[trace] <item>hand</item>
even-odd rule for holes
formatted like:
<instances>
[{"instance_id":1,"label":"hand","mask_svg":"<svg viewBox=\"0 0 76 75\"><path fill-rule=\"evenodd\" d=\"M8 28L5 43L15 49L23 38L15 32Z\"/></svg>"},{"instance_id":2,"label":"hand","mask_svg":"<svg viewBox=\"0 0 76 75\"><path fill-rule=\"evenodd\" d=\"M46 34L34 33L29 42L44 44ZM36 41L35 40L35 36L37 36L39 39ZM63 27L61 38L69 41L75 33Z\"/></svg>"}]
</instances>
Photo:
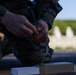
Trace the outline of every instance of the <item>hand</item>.
<instances>
[{"instance_id":1,"label":"hand","mask_svg":"<svg viewBox=\"0 0 76 75\"><path fill-rule=\"evenodd\" d=\"M35 26L34 26L28 21L26 17L22 15L18 15L10 12L8 10L3 17L1 23L5 26L7 30L15 35L20 36L25 36L32 35L34 32L34 34L38 34L38 32Z\"/></svg>"},{"instance_id":2,"label":"hand","mask_svg":"<svg viewBox=\"0 0 76 75\"><path fill-rule=\"evenodd\" d=\"M39 34L35 35L33 35L33 39L37 42L45 42L47 40L48 34L48 26L46 22L42 20L39 20L38 23L37 27L36 27L39 32Z\"/></svg>"}]
</instances>

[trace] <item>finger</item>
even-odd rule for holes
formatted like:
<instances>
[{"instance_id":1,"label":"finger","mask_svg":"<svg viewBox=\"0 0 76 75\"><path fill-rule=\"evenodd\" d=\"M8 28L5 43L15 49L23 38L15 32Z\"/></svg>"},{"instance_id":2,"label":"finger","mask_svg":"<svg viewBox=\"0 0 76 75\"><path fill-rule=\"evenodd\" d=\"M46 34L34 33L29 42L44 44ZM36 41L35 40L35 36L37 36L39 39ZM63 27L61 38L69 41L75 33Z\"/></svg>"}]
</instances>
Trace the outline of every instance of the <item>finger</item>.
<instances>
[{"instance_id":1,"label":"finger","mask_svg":"<svg viewBox=\"0 0 76 75\"><path fill-rule=\"evenodd\" d=\"M29 21L26 25L25 23L25 26L33 31L33 33L38 34L39 34L39 33L36 28L37 27L33 26Z\"/></svg>"},{"instance_id":2,"label":"finger","mask_svg":"<svg viewBox=\"0 0 76 75\"><path fill-rule=\"evenodd\" d=\"M33 35L33 31L32 30L28 28L24 25L22 29L21 28L21 32L22 32L28 35Z\"/></svg>"}]
</instances>

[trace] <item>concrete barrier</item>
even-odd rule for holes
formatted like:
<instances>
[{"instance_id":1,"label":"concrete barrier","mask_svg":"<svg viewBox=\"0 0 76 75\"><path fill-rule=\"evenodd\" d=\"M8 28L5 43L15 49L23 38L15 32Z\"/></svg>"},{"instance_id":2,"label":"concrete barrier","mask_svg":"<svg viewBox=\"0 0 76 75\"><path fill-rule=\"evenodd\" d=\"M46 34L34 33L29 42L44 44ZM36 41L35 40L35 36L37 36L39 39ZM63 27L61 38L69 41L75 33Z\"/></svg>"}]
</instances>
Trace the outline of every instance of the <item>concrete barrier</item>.
<instances>
[{"instance_id":1,"label":"concrete barrier","mask_svg":"<svg viewBox=\"0 0 76 75\"><path fill-rule=\"evenodd\" d=\"M23 67L13 68L11 70L11 74L14 75L44 75L51 74L62 73L73 72L74 71L74 67L73 63L67 62L58 62L54 63L51 63L43 64L40 66L27 67Z\"/></svg>"},{"instance_id":2,"label":"concrete barrier","mask_svg":"<svg viewBox=\"0 0 76 75\"><path fill-rule=\"evenodd\" d=\"M65 49L69 47L76 49L76 36L72 37L60 36L62 37L56 37L52 35L53 36L49 36L50 42L49 41L49 46L54 49L57 47L59 47L63 49Z\"/></svg>"}]
</instances>

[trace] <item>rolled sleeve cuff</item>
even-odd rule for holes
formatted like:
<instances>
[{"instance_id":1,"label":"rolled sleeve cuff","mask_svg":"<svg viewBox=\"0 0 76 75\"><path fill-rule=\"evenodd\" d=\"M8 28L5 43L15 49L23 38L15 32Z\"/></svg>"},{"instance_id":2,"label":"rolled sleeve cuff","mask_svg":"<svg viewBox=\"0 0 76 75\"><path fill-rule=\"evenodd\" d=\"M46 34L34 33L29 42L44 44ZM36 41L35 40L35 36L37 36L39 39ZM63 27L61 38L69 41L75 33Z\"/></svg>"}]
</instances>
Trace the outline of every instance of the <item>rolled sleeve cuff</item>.
<instances>
[{"instance_id":1,"label":"rolled sleeve cuff","mask_svg":"<svg viewBox=\"0 0 76 75\"><path fill-rule=\"evenodd\" d=\"M57 15L62 9L62 8L58 3L53 7L55 8L50 8L43 12L45 13L41 14L40 18L44 20L46 22L47 22L49 29L49 31L52 27L54 20Z\"/></svg>"}]
</instances>

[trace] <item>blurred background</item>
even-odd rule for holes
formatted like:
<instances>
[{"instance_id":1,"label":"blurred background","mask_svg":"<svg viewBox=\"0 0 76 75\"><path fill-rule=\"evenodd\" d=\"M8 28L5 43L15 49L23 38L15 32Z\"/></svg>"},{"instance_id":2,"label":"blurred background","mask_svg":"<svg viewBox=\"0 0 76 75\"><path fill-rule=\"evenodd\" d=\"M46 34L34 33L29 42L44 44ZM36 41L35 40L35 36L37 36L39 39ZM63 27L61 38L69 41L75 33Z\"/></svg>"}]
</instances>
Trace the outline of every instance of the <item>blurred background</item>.
<instances>
[{"instance_id":1,"label":"blurred background","mask_svg":"<svg viewBox=\"0 0 76 75\"><path fill-rule=\"evenodd\" d=\"M76 5L76 0L59 0L60 5L64 8L63 9L57 16L53 24L53 28L49 31L49 35L50 41L49 46L53 48L54 48L55 51L59 51L57 50L62 51L62 50L65 51L76 51L76 7L75 9Z\"/></svg>"},{"instance_id":2,"label":"blurred background","mask_svg":"<svg viewBox=\"0 0 76 75\"><path fill-rule=\"evenodd\" d=\"M76 71L76 0L59 0L60 5L64 8L63 9L57 16L53 24L53 28L48 32L49 40L50 38L49 47L50 47L54 49L54 53L53 55L52 62L70 62L74 63L74 65L75 69L74 67L75 73ZM11 69L11 67L16 67L21 66L20 62L18 60L14 60L16 59L13 54L9 54L11 55L7 55L4 57L3 58L1 62L3 63L1 64L0 65L0 69L1 69L0 73L2 73L2 74L0 74L1 75L6 75L6 74L7 72L6 70L5 74L3 74L5 72L1 70L4 69ZM4 36L1 32L0 35L0 39L3 40ZM76 73L75 74L71 74L73 75L76 75ZM9 74L7 74L7 75L11 75Z\"/></svg>"}]
</instances>

